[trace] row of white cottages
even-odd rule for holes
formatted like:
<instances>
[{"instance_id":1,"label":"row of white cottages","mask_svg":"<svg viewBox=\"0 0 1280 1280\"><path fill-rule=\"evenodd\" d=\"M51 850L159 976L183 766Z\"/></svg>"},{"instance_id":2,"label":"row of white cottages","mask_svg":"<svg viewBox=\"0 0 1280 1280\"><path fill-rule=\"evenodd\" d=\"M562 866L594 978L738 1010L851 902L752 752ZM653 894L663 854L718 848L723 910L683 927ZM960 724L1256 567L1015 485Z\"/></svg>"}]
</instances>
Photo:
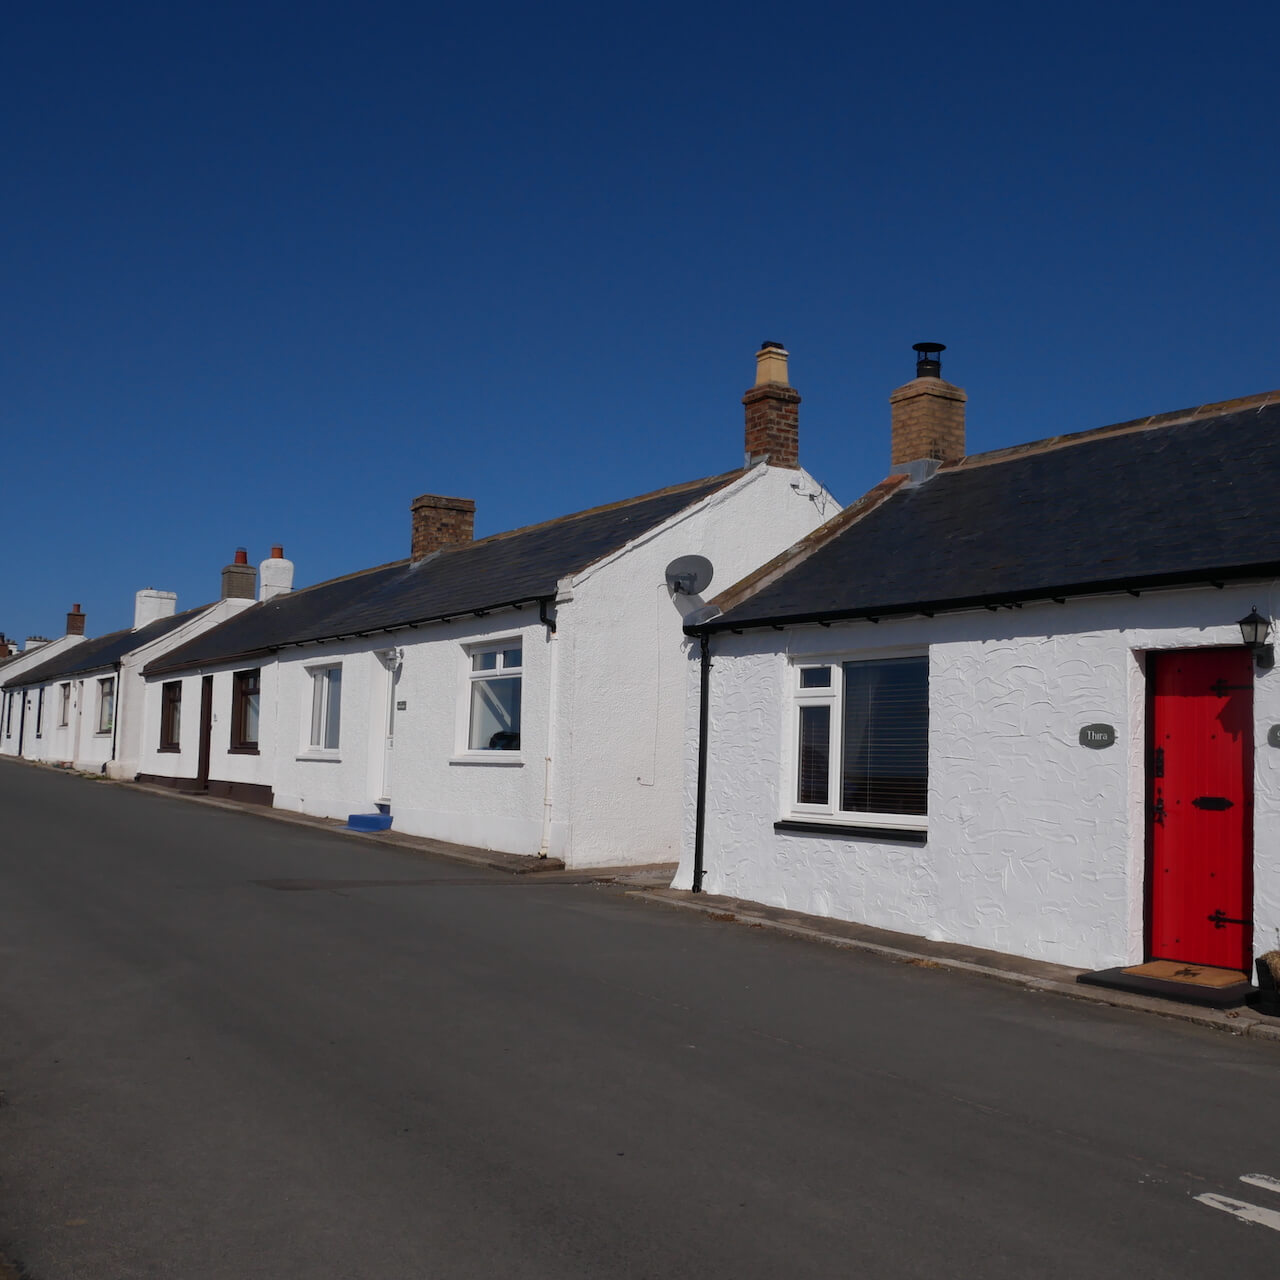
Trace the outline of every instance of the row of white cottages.
<instances>
[{"instance_id":1,"label":"row of white cottages","mask_svg":"<svg viewBox=\"0 0 1280 1280\"><path fill-rule=\"evenodd\" d=\"M256 599L249 564L228 566L219 603L177 615L163 593L140 593L136 628L94 641L71 636L0 666L0 751L332 817L383 812L401 832L588 866L680 860L675 885L1098 971L1158 959L1241 971L1280 942L1280 692L1264 630L1279 603L1280 543L1265 502L1280 477L1280 394L1256 396L976 456L964 453L964 392L942 379L937 348L922 349L916 377L891 395L891 474L846 511L798 463L797 403L782 348L766 343L746 403L746 464L742 469L505 534L472 540L473 503L427 495L415 501L410 558L297 591L282 552L263 562Z\"/></svg>"}]
</instances>

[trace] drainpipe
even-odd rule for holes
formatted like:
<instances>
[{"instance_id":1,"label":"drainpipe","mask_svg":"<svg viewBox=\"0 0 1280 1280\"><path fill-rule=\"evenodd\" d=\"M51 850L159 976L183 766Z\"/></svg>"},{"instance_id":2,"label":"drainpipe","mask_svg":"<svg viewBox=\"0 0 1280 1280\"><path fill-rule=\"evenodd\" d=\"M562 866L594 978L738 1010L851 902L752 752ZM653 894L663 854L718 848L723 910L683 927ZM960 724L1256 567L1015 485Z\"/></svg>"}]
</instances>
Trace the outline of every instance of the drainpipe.
<instances>
[{"instance_id":1,"label":"drainpipe","mask_svg":"<svg viewBox=\"0 0 1280 1280\"><path fill-rule=\"evenodd\" d=\"M114 762L116 758L118 728L122 707L121 668L121 660L117 660L114 667L114 699L112 733L111 752L110 762ZM103 764L102 773L106 774L106 763Z\"/></svg>"},{"instance_id":2,"label":"drainpipe","mask_svg":"<svg viewBox=\"0 0 1280 1280\"><path fill-rule=\"evenodd\" d=\"M24 751L24 739L25 721L27 702L27 690L24 686L21 690L20 724L18 753L19 758L23 757Z\"/></svg>"},{"instance_id":3,"label":"drainpipe","mask_svg":"<svg viewBox=\"0 0 1280 1280\"><path fill-rule=\"evenodd\" d=\"M701 657L697 787L694 858L692 892L701 893L704 874L704 852L706 813L709 701L709 682L711 666L708 634L704 631L700 636L700 653Z\"/></svg>"},{"instance_id":4,"label":"drainpipe","mask_svg":"<svg viewBox=\"0 0 1280 1280\"><path fill-rule=\"evenodd\" d=\"M552 787L553 777L553 757L556 747L556 735L558 720L558 662L559 646L554 620L545 617L546 601L541 603L542 620L547 626L546 637L549 649L548 702L548 718L546 748L544 767L544 789L541 840L537 856L545 860L549 855L552 829L553 801Z\"/></svg>"}]
</instances>

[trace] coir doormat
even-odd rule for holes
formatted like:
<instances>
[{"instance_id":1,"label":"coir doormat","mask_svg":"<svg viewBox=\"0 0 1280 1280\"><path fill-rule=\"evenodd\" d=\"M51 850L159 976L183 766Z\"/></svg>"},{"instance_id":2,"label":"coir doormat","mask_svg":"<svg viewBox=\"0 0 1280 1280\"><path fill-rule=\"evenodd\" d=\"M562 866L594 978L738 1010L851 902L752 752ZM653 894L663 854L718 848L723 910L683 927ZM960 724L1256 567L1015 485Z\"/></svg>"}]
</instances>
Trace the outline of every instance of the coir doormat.
<instances>
[{"instance_id":1,"label":"coir doormat","mask_svg":"<svg viewBox=\"0 0 1280 1280\"><path fill-rule=\"evenodd\" d=\"M1077 981L1083 984L1101 986L1214 1007L1232 1007L1242 1004L1252 989L1245 973L1241 971L1167 960L1156 960L1139 965L1115 968L1079 975Z\"/></svg>"}]
</instances>

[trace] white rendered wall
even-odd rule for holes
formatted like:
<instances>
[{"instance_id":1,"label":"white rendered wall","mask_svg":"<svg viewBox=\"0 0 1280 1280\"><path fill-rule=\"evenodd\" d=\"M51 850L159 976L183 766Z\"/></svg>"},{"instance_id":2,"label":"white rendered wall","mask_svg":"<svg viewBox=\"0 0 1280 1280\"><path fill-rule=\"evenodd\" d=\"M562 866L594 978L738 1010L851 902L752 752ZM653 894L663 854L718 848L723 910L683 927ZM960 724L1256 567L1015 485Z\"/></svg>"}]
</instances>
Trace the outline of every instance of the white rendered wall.
<instances>
[{"instance_id":1,"label":"white rendered wall","mask_svg":"<svg viewBox=\"0 0 1280 1280\"><path fill-rule=\"evenodd\" d=\"M714 635L704 889L796 910L1086 968L1102 968L1142 960L1145 887L1145 651L1240 644L1237 620L1256 603L1274 617L1280 594L1274 587L1158 593L917 619ZM930 690L928 839L926 845L773 830L789 806L793 726L789 698L790 660L796 657L876 657L928 649ZM1280 672L1258 672L1255 684L1255 950L1280 946L1280 750L1267 746L1267 729L1280 721ZM688 656L690 743L685 758L685 842L676 886L691 885L696 776L697 648ZM1116 745L1096 752L1079 746L1079 728L1098 721L1116 727Z\"/></svg>"},{"instance_id":2,"label":"white rendered wall","mask_svg":"<svg viewBox=\"0 0 1280 1280\"><path fill-rule=\"evenodd\" d=\"M10 681L51 659L68 648L83 641L85 637L78 635L65 635L12 659L0 668L0 682ZM20 725L22 689L8 689L3 692L13 696L12 718L6 733L6 722L0 718L0 754L16 756L19 752ZM0 717L4 714L6 705L4 697L0 694ZM34 721L28 719L27 728L31 732ZM34 706L30 706L28 715L34 714ZM24 755L29 754L24 745Z\"/></svg>"},{"instance_id":3,"label":"white rendered wall","mask_svg":"<svg viewBox=\"0 0 1280 1280\"><path fill-rule=\"evenodd\" d=\"M159 683L153 697L149 692L150 682L141 674L146 665L252 606L252 601L225 598L205 609L163 636L131 652L122 660L116 710L118 719L115 758L107 767L107 773L114 778L132 779L140 772L157 772L141 768L144 755L158 750L161 717ZM193 738L198 732L199 704L198 695L195 707L189 709L184 696L180 724L180 740ZM152 592L156 596L173 594Z\"/></svg>"},{"instance_id":4,"label":"white rendered wall","mask_svg":"<svg viewBox=\"0 0 1280 1280\"><path fill-rule=\"evenodd\" d=\"M681 605L690 606L687 596L674 600L665 583L664 568L677 556L697 553L711 560L715 573L708 599L751 572L837 514L840 505L805 472L759 465L733 485L579 576L572 584L573 601L560 610L565 678L560 681L561 762L557 762L555 811L572 829L563 853L569 866L676 861L681 850L686 664Z\"/></svg>"}]
</instances>

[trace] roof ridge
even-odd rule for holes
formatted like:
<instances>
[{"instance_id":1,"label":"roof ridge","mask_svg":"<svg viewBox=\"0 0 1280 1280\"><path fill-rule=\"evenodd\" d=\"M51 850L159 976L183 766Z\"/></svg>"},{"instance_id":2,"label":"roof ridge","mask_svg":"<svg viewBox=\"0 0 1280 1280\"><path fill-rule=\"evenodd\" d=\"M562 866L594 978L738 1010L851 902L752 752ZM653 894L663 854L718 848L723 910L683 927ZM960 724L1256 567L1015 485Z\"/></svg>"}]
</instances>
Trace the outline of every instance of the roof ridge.
<instances>
[{"instance_id":1,"label":"roof ridge","mask_svg":"<svg viewBox=\"0 0 1280 1280\"><path fill-rule=\"evenodd\" d=\"M1101 438L1178 425L1253 408L1260 410L1273 402L1280 403L1280 389L1218 402L1211 402L1194 407L1155 414L1146 417L1060 435L966 456L954 462L943 463L940 471L952 471L986 465L1032 454L1052 451Z\"/></svg>"},{"instance_id":2,"label":"roof ridge","mask_svg":"<svg viewBox=\"0 0 1280 1280\"><path fill-rule=\"evenodd\" d=\"M654 499L693 489L715 482L723 485L747 473L743 468L668 486L652 491L558 516L542 521L489 535L469 542L451 544L438 548L442 552L453 552L546 528L572 520L620 509Z\"/></svg>"}]
</instances>

